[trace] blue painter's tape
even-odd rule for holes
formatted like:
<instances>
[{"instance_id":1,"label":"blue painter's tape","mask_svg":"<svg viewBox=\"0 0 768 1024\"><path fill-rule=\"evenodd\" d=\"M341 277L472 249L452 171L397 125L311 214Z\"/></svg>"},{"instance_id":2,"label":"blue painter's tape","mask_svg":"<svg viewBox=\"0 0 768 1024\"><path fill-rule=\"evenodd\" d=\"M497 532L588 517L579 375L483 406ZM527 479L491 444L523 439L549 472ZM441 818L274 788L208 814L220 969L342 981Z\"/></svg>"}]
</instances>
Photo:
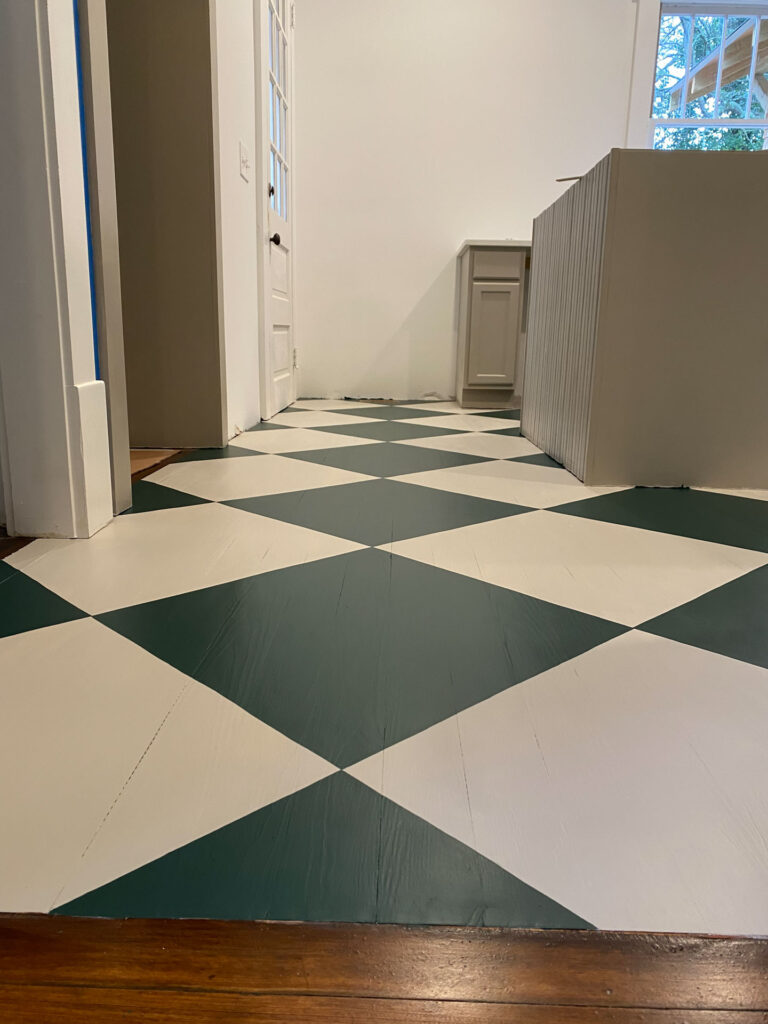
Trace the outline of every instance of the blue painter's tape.
<instances>
[{"instance_id":1,"label":"blue painter's tape","mask_svg":"<svg viewBox=\"0 0 768 1024\"><path fill-rule=\"evenodd\" d=\"M92 229L85 118L85 113L81 47L81 39L78 0L73 0L73 7L75 35L79 108L85 207L86 217L91 309L93 334L95 378L100 379L100 368L94 266Z\"/></svg>"}]
</instances>

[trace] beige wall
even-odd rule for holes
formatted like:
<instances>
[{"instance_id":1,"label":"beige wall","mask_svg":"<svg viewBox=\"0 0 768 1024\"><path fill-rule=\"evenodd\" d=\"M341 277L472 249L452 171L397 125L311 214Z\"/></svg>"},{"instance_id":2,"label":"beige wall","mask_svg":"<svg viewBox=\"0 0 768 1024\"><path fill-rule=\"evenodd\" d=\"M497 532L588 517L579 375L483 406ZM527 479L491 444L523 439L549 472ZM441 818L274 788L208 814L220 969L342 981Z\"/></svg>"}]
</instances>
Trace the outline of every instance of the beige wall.
<instances>
[{"instance_id":1,"label":"beige wall","mask_svg":"<svg viewBox=\"0 0 768 1024\"><path fill-rule=\"evenodd\" d=\"M296 0L296 331L301 393L307 396L353 395L409 398L454 394L455 366L454 303L456 253L465 238L530 238L532 219L563 191L554 178L585 172L612 147L624 145L637 6L627 0Z\"/></svg>"},{"instance_id":2,"label":"beige wall","mask_svg":"<svg viewBox=\"0 0 768 1024\"><path fill-rule=\"evenodd\" d=\"M222 345L220 341L215 210L211 43L208 0L108 0L108 20L129 420L131 445L156 447L215 446L226 440Z\"/></svg>"}]
</instances>

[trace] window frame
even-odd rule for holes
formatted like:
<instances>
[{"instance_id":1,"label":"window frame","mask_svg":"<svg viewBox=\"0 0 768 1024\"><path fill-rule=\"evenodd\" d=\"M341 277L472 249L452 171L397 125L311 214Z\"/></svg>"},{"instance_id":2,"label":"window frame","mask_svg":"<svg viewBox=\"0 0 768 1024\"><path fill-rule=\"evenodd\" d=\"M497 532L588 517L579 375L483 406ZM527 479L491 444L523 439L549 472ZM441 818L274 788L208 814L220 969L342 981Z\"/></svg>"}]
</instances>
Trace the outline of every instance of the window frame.
<instances>
[{"instance_id":1,"label":"window frame","mask_svg":"<svg viewBox=\"0 0 768 1024\"><path fill-rule=\"evenodd\" d=\"M659 11L659 21L653 58L655 70L657 66L662 17L676 15L722 17L724 21L717 75L717 95L719 99L722 73L722 63L725 51L727 19L742 16L758 18L757 39L753 44L752 64L750 70L750 89L747 103L753 94L757 53L759 45L760 33L759 18L768 18L768 1L747 3L732 3L726 0L662 0ZM653 106L656 95L654 69L654 83L652 92L647 141L648 148L654 149L656 129L660 127L675 128L716 128L757 129L768 131L768 109L764 118L704 117L691 118L679 117L654 117ZM686 64L686 72L682 82L682 104L684 104L692 68L689 55Z\"/></svg>"}]
</instances>

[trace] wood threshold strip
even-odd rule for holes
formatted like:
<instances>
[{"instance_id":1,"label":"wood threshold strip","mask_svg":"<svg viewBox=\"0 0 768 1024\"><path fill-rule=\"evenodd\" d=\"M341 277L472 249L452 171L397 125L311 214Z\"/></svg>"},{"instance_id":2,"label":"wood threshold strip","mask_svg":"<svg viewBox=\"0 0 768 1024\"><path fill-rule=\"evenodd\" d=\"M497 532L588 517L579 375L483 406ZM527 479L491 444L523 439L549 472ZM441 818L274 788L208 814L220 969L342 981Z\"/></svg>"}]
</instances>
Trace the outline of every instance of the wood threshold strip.
<instances>
[{"instance_id":1,"label":"wood threshold strip","mask_svg":"<svg viewBox=\"0 0 768 1024\"><path fill-rule=\"evenodd\" d=\"M143 1022L196 1020L353 1022L454 1020L460 1022L614 1021L659 1024L669 1021L768 1021L768 939L573 931L539 931L469 928L239 922L87 919L39 915L0 915L0 1020L112 1022L131 1009Z\"/></svg>"}]
</instances>

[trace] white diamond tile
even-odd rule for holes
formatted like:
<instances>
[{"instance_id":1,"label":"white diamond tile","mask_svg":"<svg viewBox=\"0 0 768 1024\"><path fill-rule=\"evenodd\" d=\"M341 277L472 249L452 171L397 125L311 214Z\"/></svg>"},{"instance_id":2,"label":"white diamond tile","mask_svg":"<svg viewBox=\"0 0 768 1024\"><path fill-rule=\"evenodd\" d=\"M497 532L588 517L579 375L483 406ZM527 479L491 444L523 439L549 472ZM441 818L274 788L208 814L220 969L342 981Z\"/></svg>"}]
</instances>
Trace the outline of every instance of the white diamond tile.
<instances>
[{"instance_id":1,"label":"white diamond tile","mask_svg":"<svg viewBox=\"0 0 768 1024\"><path fill-rule=\"evenodd\" d=\"M165 718L189 681L188 677L92 619L86 618L0 639L0 825L0 912L48 912Z\"/></svg>"},{"instance_id":2,"label":"white diamond tile","mask_svg":"<svg viewBox=\"0 0 768 1024\"><path fill-rule=\"evenodd\" d=\"M486 432L466 432L457 434L403 440L396 443L436 450L452 452L499 460L541 454L541 450L525 438ZM432 421L428 419L422 422L428 424Z\"/></svg>"},{"instance_id":3,"label":"white diamond tile","mask_svg":"<svg viewBox=\"0 0 768 1024\"><path fill-rule=\"evenodd\" d=\"M268 454L258 458L243 458L193 461L170 464L145 478L149 481L215 501L224 501L356 482L372 478L368 476L318 464L305 463ZM282 433L282 431L264 431L264 435Z\"/></svg>"},{"instance_id":4,"label":"white diamond tile","mask_svg":"<svg viewBox=\"0 0 768 1024\"><path fill-rule=\"evenodd\" d=\"M9 563L83 610L95 614L190 591L358 549L362 545L224 505L204 504L116 518L111 524L88 540L37 540L10 556ZM225 460L229 462L261 461L256 458Z\"/></svg>"},{"instance_id":5,"label":"white diamond tile","mask_svg":"<svg viewBox=\"0 0 768 1024\"><path fill-rule=\"evenodd\" d=\"M538 511L384 545L384 550L632 627L724 584L768 562L766 554L714 543L544 511Z\"/></svg>"},{"instance_id":6,"label":"white diamond tile","mask_svg":"<svg viewBox=\"0 0 768 1024\"><path fill-rule=\"evenodd\" d=\"M317 399L301 399L294 402L292 408L297 410L342 412L346 410L365 409L369 409L376 403L370 402L349 400Z\"/></svg>"},{"instance_id":7,"label":"white diamond tile","mask_svg":"<svg viewBox=\"0 0 768 1024\"><path fill-rule=\"evenodd\" d=\"M472 848L477 848L477 837L474 830L467 789L458 718L454 716L409 740L403 741L371 756L346 770L350 775L409 810L439 825L440 829Z\"/></svg>"},{"instance_id":8,"label":"white diamond tile","mask_svg":"<svg viewBox=\"0 0 768 1024\"><path fill-rule=\"evenodd\" d=\"M356 422L369 422L371 417L362 417L352 414L346 415L331 411L317 411L308 410L304 411L279 413L268 422L277 425L296 428L300 427L307 428L320 428L338 425L346 425Z\"/></svg>"},{"instance_id":9,"label":"white diamond tile","mask_svg":"<svg viewBox=\"0 0 768 1024\"><path fill-rule=\"evenodd\" d=\"M276 454L380 443L379 441L306 428L296 428L292 430L259 430L240 434L229 443L232 445L257 452Z\"/></svg>"},{"instance_id":10,"label":"white diamond tile","mask_svg":"<svg viewBox=\"0 0 768 1024\"><path fill-rule=\"evenodd\" d=\"M465 412L441 416L431 416L423 422L437 428L459 431L491 431L519 427L519 422L501 417L483 416Z\"/></svg>"},{"instance_id":11,"label":"white diamond tile","mask_svg":"<svg viewBox=\"0 0 768 1024\"><path fill-rule=\"evenodd\" d=\"M404 475L396 478L400 481L478 497L536 508L545 508L626 489L625 487L587 487L565 469L515 462L496 461ZM502 437L495 440L525 440ZM539 450L534 448L529 454L534 454Z\"/></svg>"},{"instance_id":12,"label":"white diamond tile","mask_svg":"<svg viewBox=\"0 0 768 1024\"><path fill-rule=\"evenodd\" d=\"M477 415L481 413L498 411L499 410L480 408L471 410L461 406L455 401L440 401L415 403L408 404L410 408L429 411L441 414ZM509 425L514 425L514 420Z\"/></svg>"},{"instance_id":13,"label":"white diamond tile","mask_svg":"<svg viewBox=\"0 0 768 1024\"><path fill-rule=\"evenodd\" d=\"M706 491L706 492L746 498L755 500L768 501L768 490L754 489L731 489L711 488L695 487L694 490Z\"/></svg>"},{"instance_id":14,"label":"white diamond tile","mask_svg":"<svg viewBox=\"0 0 768 1024\"><path fill-rule=\"evenodd\" d=\"M597 926L604 929L752 934L768 934L768 799L764 790L768 771L768 671L668 640L632 631L459 714L451 723L442 723L385 751L376 764L364 762L349 771L377 790L452 835Z\"/></svg>"},{"instance_id":15,"label":"white diamond tile","mask_svg":"<svg viewBox=\"0 0 768 1024\"><path fill-rule=\"evenodd\" d=\"M206 834L334 773L337 768L252 716L205 685L192 681L164 723L129 781L56 900L59 906Z\"/></svg>"}]
</instances>

